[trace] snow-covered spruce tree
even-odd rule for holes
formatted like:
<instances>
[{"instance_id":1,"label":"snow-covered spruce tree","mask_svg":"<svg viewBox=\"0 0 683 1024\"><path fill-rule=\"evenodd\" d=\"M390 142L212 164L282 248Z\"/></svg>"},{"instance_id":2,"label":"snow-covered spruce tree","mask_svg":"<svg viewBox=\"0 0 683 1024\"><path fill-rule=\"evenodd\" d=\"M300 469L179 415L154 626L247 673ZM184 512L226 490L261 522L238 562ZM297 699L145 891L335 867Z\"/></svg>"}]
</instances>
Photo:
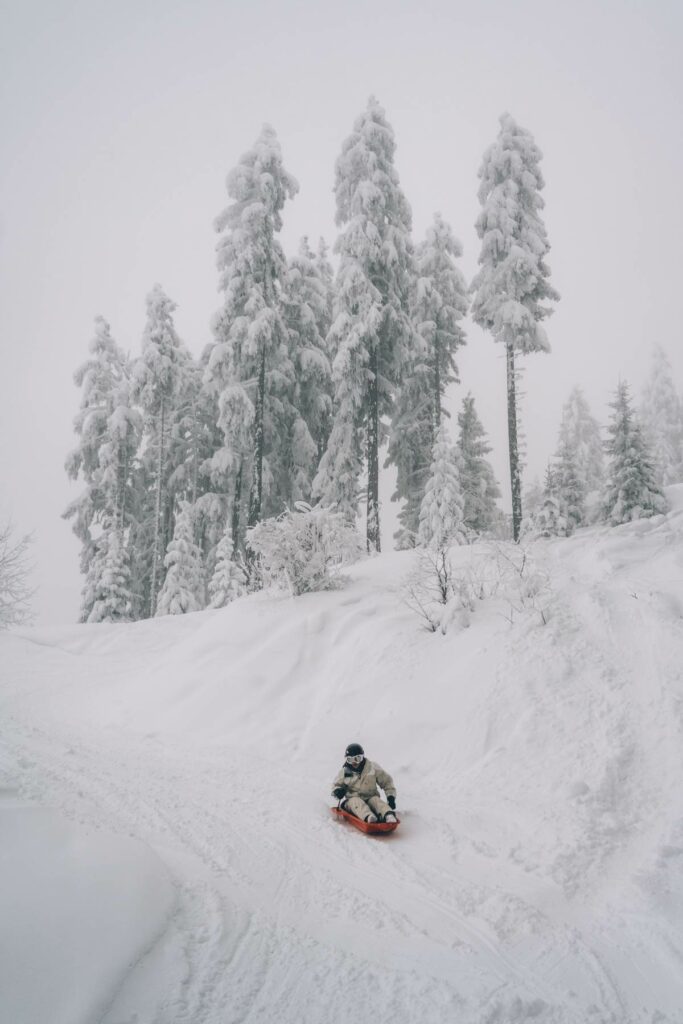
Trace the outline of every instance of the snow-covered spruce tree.
<instances>
[{"instance_id":1,"label":"snow-covered spruce tree","mask_svg":"<svg viewBox=\"0 0 683 1024\"><path fill-rule=\"evenodd\" d=\"M282 294L287 271L285 257L277 237L282 225L281 213L286 201L299 190L296 181L284 168L279 142L273 129L265 125L253 148L244 154L226 179L230 203L214 223L218 232L217 261L225 303L214 319L214 342L209 356L205 381L216 397L224 443L213 459L213 477L232 493L231 532L239 546L244 538L244 504L248 502L248 520L252 525L262 517L265 490L269 487L273 472L268 465L284 428L282 397L292 385L294 376L282 306Z\"/></svg>"},{"instance_id":2,"label":"snow-covered spruce tree","mask_svg":"<svg viewBox=\"0 0 683 1024\"><path fill-rule=\"evenodd\" d=\"M173 315L176 305L157 283L147 297L147 319L142 341L142 351L134 367L134 394L144 413L147 438L148 451L153 452L154 499L150 582L149 587L149 616L155 615L159 580L164 543L168 478L172 470L167 461L168 438L181 379L182 366L188 356L174 328Z\"/></svg>"},{"instance_id":3,"label":"snow-covered spruce tree","mask_svg":"<svg viewBox=\"0 0 683 1024\"><path fill-rule=\"evenodd\" d=\"M442 423L437 433L433 448L430 472L421 506L418 538L422 546L443 549L454 543L462 543L465 539L464 504L461 481L459 453L451 445L446 424Z\"/></svg>"},{"instance_id":4,"label":"snow-covered spruce tree","mask_svg":"<svg viewBox=\"0 0 683 1024\"><path fill-rule=\"evenodd\" d=\"M437 212L424 240L416 249L416 274L411 300L411 313L417 334L396 400L390 435L388 461L397 466L397 486L394 499L403 499L404 505L399 515L401 526L397 538L400 548L414 544L419 522L419 512L429 468L434 439L441 421L443 397L448 386L459 379L455 359L457 351L466 341L461 322L468 309L467 284L455 261L462 253L462 246L441 216Z\"/></svg>"},{"instance_id":5,"label":"snow-covered spruce tree","mask_svg":"<svg viewBox=\"0 0 683 1024\"><path fill-rule=\"evenodd\" d=\"M645 437L652 450L656 478L660 487L683 481L683 403L673 381L671 365L667 356L661 346L656 346L653 352L651 371L644 388L640 411Z\"/></svg>"},{"instance_id":6,"label":"snow-covered spruce tree","mask_svg":"<svg viewBox=\"0 0 683 1024\"><path fill-rule=\"evenodd\" d=\"M174 404L172 420L169 425L167 455L170 472L168 483L170 496L177 500L187 500L193 505L208 488L207 461L213 453L213 446L216 442L216 431L211 417L217 413L209 395L205 394L202 386L204 369L200 362L194 360L189 352L182 350L178 366L178 386Z\"/></svg>"},{"instance_id":7,"label":"snow-covered spruce tree","mask_svg":"<svg viewBox=\"0 0 683 1024\"><path fill-rule=\"evenodd\" d=\"M130 399L129 365L111 335L109 324L101 317L95 319L95 334L89 346L90 358L76 371L74 378L77 385L82 387L81 406L74 423L79 442L66 461L67 474L73 479L84 478L85 489L66 509L63 517L73 520L73 530L81 542L81 571L86 577L82 597L82 621L88 621L100 582L99 575L104 571L108 531L123 531L128 527L133 505L133 469L141 431L141 420Z\"/></svg>"},{"instance_id":8,"label":"snow-covered spruce tree","mask_svg":"<svg viewBox=\"0 0 683 1024\"><path fill-rule=\"evenodd\" d=\"M616 391L614 400L610 405L613 410L609 427L606 448L609 459L607 470L607 482L603 502L603 518L612 525L617 525L666 511L666 501L656 482L652 455L643 436L640 424L632 407L627 382L621 382Z\"/></svg>"},{"instance_id":9,"label":"snow-covered spruce tree","mask_svg":"<svg viewBox=\"0 0 683 1024\"><path fill-rule=\"evenodd\" d=\"M133 595L131 591L131 578L129 556L121 529L115 527L103 532L93 564L93 570L88 579L88 585L92 587L91 607L87 619L88 623L107 622L129 622L133 614Z\"/></svg>"},{"instance_id":10,"label":"snow-covered spruce tree","mask_svg":"<svg viewBox=\"0 0 683 1024\"><path fill-rule=\"evenodd\" d=\"M561 438L555 458L555 463L553 469L553 493L558 503L561 514L565 522L565 531L567 535L573 533L576 528L586 524L586 486L580 470L575 450L566 439Z\"/></svg>"},{"instance_id":11,"label":"snow-covered spruce tree","mask_svg":"<svg viewBox=\"0 0 683 1024\"><path fill-rule=\"evenodd\" d=\"M194 511L189 502L181 502L180 509L176 517L173 538L169 544L164 561L167 570L164 582L159 594L155 612L156 616L184 614L198 610L203 606L203 576L200 551L194 540Z\"/></svg>"},{"instance_id":12,"label":"snow-covered spruce tree","mask_svg":"<svg viewBox=\"0 0 683 1024\"><path fill-rule=\"evenodd\" d=\"M301 241L298 255L289 261L285 297L285 315L289 337L290 357L294 370L292 393L287 396L287 429L280 437L282 452L278 461L283 478L278 489L288 505L298 500L310 500L313 478L329 437L332 406L331 366L327 354L326 337L329 327L328 289L306 238Z\"/></svg>"},{"instance_id":13,"label":"snow-covered spruce tree","mask_svg":"<svg viewBox=\"0 0 683 1024\"><path fill-rule=\"evenodd\" d=\"M244 570L236 555L232 534L228 528L218 544L214 571L209 582L210 608L221 608L246 592L246 580Z\"/></svg>"},{"instance_id":14,"label":"snow-covered spruce tree","mask_svg":"<svg viewBox=\"0 0 683 1024\"><path fill-rule=\"evenodd\" d=\"M600 426L591 413L581 387L575 386L563 408L558 441L558 453L563 448L572 453L577 473L586 494L593 491L601 489L604 483L604 457Z\"/></svg>"},{"instance_id":15,"label":"snow-covered spruce tree","mask_svg":"<svg viewBox=\"0 0 683 1024\"><path fill-rule=\"evenodd\" d=\"M356 517L358 483L366 458L368 475L366 535L368 551L381 550L379 511L379 449L382 439L382 417L392 414L392 396L401 379L415 335L409 315L409 290L414 269L410 238L411 214L394 166L395 140L381 105L372 97L365 112L356 120L352 134L345 141L336 164L336 221L343 228L335 247L341 258L336 281L335 316L328 340L334 356L335 419L313 488L326 504L335 503L348 517Z\"/></svg>"},{"instance_id":16,"label":"snow-covered spruce tree","mask_svg":"<svg viewBox=\"0 0 683 1024\"><path fill-rule=\"evenodd\" d=\"M486 457L492 450L486 439L486 434L477 413L473 397L470 392L464 399L462 410L458 415L459 433L457 448L461 459L460 476L463 499L463 516L466 527L480 534L492 530L498 522L500 514L496 502L500 495L500 490L492 468Z\"/></svg>"},{"instance_id":17,"label":"snow-covered spruce tree","mask_svg":"<svg viewBox=\"0 0 683 1024\"><path fill-rule=\"evenodd\" d=\"M556 300L560 297L548 282L550 272L545 260L549 245L541 213L544 203L540 193L545 184L539 166L542 155L529 132L518 125L508 113L500 118L501 127L497 140L486 152L479 173L481 180L479 199L483 208L475 226L483 244L479 259L480 269L471 285L473 293L472 314L475 322L492 333L495 341L504 345L506 353L509 450L512 498L513 536L518 541L522 517L521 473L519 455L515 355L549 350L549 343L540 322L553 311L544 302Z\"/></svg>"}]
</instances>

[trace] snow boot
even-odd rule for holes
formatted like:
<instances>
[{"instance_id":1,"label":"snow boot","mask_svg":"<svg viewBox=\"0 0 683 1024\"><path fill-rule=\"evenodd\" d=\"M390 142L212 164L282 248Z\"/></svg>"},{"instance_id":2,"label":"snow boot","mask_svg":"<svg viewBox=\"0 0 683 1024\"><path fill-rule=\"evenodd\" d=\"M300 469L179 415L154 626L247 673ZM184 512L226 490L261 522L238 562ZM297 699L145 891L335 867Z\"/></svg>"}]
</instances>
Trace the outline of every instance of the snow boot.
<instances>
[{"instance_id":1,"label":"snow boot","mask_svg":"<svg viewBox=\"0 0 683 1024\"><path fill-rule=\"evenodd\" d=\"M366 823L376 823L378 820L377 816L371 813L371 814L367 815L364 819Z\"/></svg>"},{"instance_id":2,"label":"snow boot","mask_svg":"<svg viewBox=\"0 0 683 1024\"><path fill-rule=\"evenodd\" d=\"M389 812L384 816L383 820L385 823L394 822L398 821L397 820L396 816L393 812Z\"/></svg>"}]
</instances>

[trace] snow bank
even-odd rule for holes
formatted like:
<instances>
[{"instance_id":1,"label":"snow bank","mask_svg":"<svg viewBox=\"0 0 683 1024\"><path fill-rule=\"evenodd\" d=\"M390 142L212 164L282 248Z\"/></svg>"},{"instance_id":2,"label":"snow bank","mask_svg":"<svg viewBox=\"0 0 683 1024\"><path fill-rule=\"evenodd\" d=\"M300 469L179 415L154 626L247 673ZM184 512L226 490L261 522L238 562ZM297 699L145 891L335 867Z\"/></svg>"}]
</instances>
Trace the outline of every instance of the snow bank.
<instances>
[{"instance_id":1,"label":"snow bank","mask_svg":"<svg viewBox=\"0 0 683 1024\"><path fill-rule=\"evenodd\" d=\"M0 1022L6 1024L89 1024L100 1019L133 966L145 955L165 929L174 902L173 890L164 867L154 853L137 842L117 836L90 833L71 824L54 811L21 804L5 795L0 801Z\"/></svg>"}]
</instances>

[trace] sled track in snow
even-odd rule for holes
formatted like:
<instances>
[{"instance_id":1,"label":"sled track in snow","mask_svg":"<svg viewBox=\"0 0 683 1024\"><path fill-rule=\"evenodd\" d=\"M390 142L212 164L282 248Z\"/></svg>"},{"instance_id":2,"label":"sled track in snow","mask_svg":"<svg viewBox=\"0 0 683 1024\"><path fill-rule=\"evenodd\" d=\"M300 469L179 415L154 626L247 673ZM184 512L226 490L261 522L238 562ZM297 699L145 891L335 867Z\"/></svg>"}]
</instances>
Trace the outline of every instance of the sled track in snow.
<instances>
[{"instance_id":1,"label":"sled track in snow","mask_svg":"<svg viewBox=\"0 0 683 1024\"><path fill-rule=\"evenodd\" d=\"M272 889L268 898L274 909L283 903L288 887L323 894L323 908L349 900L342 886L334 883L335 865L347 865L355 859L364 879L350 909L352 921L371 915L409 944L429 929L442 951L431 967L432 984L450 990L452 1009L457 1005L457 979L453 977L452 947L463 947L489 989L480 1011L506 1005L505 992L512 1006L516 989L532 993L546 1005L549 1014L538 1019L580 1024L580 1015L558 1007L551 987L544 983L539 969L517 963L469 916L455 905L448 891L454 877L423 877L417 867L405 859L405 842L395 849L369 847L364 836L342 836L336 822L324 822L321 831L326 837L324 874L305 856L310 839L286 821L281 824L283 842L249 839L249 830L231 827L235 812L245 813L249 805L224 805L222 815L211 808L210 765L197 766L192 785L199 804L178 799L168 753L160 755L145 742L128 744L128 757L114 747L104 758L102 745L88 746L75 734L59 738L72 753L54 758L55 739L33 726L14 751L24 762L33 761L25 787L27 795L58 806L68 816L94 827L128 833L156 848L171 870L178 897L173 926L185 966L175 990L164 996L153 1024L246 1024L252 1020L278 1020L275 1005L271 1016L257 1008L271 964L278 959L272 919L248 906L266 877ZM601 993L603 1020L627 1021L616 991L596 957L573 936L568 940L554 932L553 953L560 959L570 951L582 961ZM328 994L338 1000L346 984L358 984L359 964L345 965L349 982L341 971ZM377 898L375 888L388 877L400 896L394 907ZM295 985L295 977L283 977L273 987ZM299 863L299 873L288 870L287 860ZM258 865L256 877L244 868ZM290 961L291 970L307 968Z\"/></svg>"}]
</instances>

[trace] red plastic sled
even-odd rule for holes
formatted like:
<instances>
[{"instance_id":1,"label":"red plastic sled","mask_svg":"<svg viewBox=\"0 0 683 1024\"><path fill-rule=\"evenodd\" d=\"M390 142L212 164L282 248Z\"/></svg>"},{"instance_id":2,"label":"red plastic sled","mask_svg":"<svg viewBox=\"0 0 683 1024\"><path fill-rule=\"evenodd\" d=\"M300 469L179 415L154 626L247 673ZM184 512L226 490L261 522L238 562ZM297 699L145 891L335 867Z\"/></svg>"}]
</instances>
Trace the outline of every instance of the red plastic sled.
<instances>
[{"instance_id":1,"label":"red plastic sled","mask_svg":"<svg viewBox=\"0 0 683 1024\"><path fill-rule=\"evenodd\" d=\"M334 815L347 820L353 825L361 831L367 834L384 834L392 832L399 826L400 820L393 822L366 822L347 811L339 807L331 807L330 809Z\"/></svg>"}]
</instances>

